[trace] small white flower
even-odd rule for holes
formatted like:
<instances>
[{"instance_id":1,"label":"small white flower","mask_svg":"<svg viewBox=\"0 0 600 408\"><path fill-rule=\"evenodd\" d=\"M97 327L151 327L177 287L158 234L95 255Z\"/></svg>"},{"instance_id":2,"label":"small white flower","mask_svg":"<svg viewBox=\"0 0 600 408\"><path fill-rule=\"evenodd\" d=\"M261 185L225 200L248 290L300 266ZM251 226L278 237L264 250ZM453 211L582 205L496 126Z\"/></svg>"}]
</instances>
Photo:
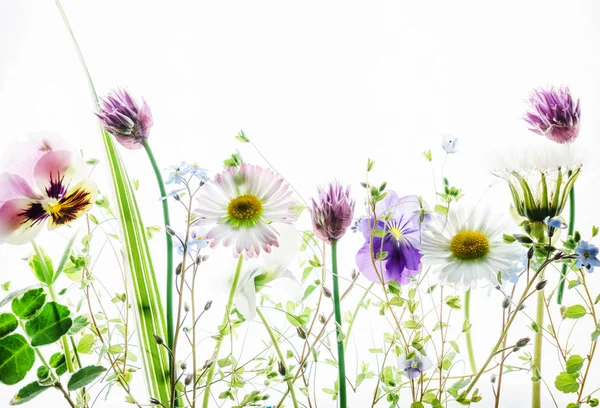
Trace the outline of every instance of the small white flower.
<instances>
[{"instance_id":1,"label":"small white flower","mask_svg":"<svg viewBox=\"0 0 600 408\"><path fill-rule=\"evenodd\" d=\"M457 151L457 143L459 139L451 135L447 134L445 134L442 139L441 145L445 151L449 154L458 152Z\"/></svg>"},{"instance_id":2,"label":"small white flower","mask_svg":"<svg viewBox=\"0 0 600 408\"><path fill-rule=\"evenodd\" d=\"M263 263L251 266L241 279L236 296L236 307L246 320L252 320L256 316L257 298L257 291L273 286L277 286L278 291L272 291L275 297L296 302L300 301L304 293L302 285L288 268L297 255L299 244L298 234L294 226L282 224L277 228L281 236L279 247L273 249L271 253L264 253L262 257Z\"/></svg>"}]
</instances>

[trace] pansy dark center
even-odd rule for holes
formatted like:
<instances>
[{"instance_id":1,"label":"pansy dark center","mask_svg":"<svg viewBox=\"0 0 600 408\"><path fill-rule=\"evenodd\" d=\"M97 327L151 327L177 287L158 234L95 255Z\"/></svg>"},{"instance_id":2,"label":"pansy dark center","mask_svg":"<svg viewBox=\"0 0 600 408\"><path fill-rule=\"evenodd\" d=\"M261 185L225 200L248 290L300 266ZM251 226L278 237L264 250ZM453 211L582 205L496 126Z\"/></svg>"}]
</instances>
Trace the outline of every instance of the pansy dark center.
<instances>
[{"instance_id":1,"label":"pansy dark center","mask_svg":"<svg viewBox=\"0 0 600 408\"><path fill-rule=\"evenodd\" d=\"M455 257L462 260L472 260L480 258L486 255L490 249L489 241L486 235L479 231L461 231L452 238L450 245L450 250Z\"/></svg>"},{"instance_id":2,"label":"pansy dark center","mask_svg":"<svg viewBox=\"0 0 600 408\"><path fill-rule=\"evenodd\" d=\"M263 207L260 199L253 195L247 194L231 200L228 206L227 212L231 220L240 225L249 224L254 224L258 219L263 211Z\"/></svg>"}]
</instances>

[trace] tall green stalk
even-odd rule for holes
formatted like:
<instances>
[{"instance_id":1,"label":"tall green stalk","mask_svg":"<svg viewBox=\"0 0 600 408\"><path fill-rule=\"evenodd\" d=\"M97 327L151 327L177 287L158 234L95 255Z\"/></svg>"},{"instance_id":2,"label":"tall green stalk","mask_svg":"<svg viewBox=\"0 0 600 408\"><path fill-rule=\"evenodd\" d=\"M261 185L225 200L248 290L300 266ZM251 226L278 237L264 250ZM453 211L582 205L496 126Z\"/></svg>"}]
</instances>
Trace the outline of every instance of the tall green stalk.
<instances>
[{"instance_id":1,"label":"tall green stalk","mask_svg":"<svg viewBox=\"0 0 600 408\"><path fill-rule=\"evenodd\" d=\"M157 344L154 335L164 338L166 331L166 326L161 298L153 267L145 230L131 183L112 136L100 127L100 132L110 173L115 201L117 206L126 272L133 288L133 298L127 300L133 303L137 324L137 333L146 382L150 396L164 404L168 403L170 396L169 360L166 348ZM93 100L94 111L100 109L98 97L81 51L60 1L56 0L56 4L65 24L85 73Z\"/></svg>"},{"instance_id":2,"label":"tall green stalk","mask_svg":"<svg viewBox=\"0 0 600 408\"><path fill-rule=\"evenodd\" d=\"M202 407L207 408L209 407L211 385L214 375L220 350L224 336L223 334L220 334L215 346L212 358L212 362L207 375L206 386L204 390L203 404ZM238 261L236 269L230 290L228 301L221 328L222 331L229 322L229 318L234 299L236 294L242 267L243 259L243 255L239 255Z\"/></svg>"},{"instance_id":3,"label":"tall green stalk","mask_svg":"<svg viewBox=\"0 0 600 408\"><path fill-rule=\"evenodd\" d=\"M542 364L543 329L545 301L544 296L544 290L542 289L537 292L536 324L538 328L534 341L534 350L533 365L534 375L537 374L541 376ZM541 408L541 385L542 381L540 380L532 382L532 408Z\"/></svg>"},{"instance_id":4,"label":"tall green stalk","mask_svg":"<svg viewBox=\"0 0 600 408\"><path fill-rule=\"evenodd\" d=\"M339 408L346 408L347 404L346 385L345 362L344 344L343 340L342 321L340 302L340 298L338 278L337 255L337 241L333 240L331 242L331 246L333 285L334 311L336 323L336 339L338 355L338 370L339 400Z\"/></svg>"},{"instance_id":5,"label":"tall green stalk","mask_svg":"<svg viewBox=\"0 0 600 408\"><path fill-rule=\"evenodd\" d=\"M173 307L174 301L173 297L174 289L173 262L173 243L172 236L165 229L167 261L166 270L166 305L167 327L167 344L169 349L173 350L174 332L174 316ZM162 200L163 216L165 227L170 226L170 219L168 201L166 198L167 194L161 172L151 148L147 140L143 140L142 144L147 154L155 175L159 189Z\"/></svg>"},{"instance_id":6,"label":"tall green stalk","mask_svg":"<svg viewBox=\"0 0 600 408\"><path fill-rule=\"evenodd\" d=\"M466 338L466 342L470 365L473 374L476 374L477 372L476 362L473 349L472 337L471 335L472 331L470 328L465 334ZM470 313L471 293L471 289L469 289L465 292L464 299L464 310L465 320L470 326Z\"/></svg>"},{"instance_id":7,"label":"tall green stalk","mask_svg":"<svg viewBox=\"0 0 600 408\"><path fill-rule=\"evenodd\" d=\"M279 346L278 341L269 325L269 324L265 317L258 307L257 307L256 311L269 335L275 349L279 358L281 364L285 372L284 377L288 371L283 354ZM295 392L292 377L287 381L289 391L291 396L294 408L298 408L298 404Z\"/></svg>"},{"instance_id":8,"label":"tall green stalk","mask_svg":"<svg viewBox=\"0 0 600 408\"><path fill-rule=\"evenodd\" d=\"M574 185L570 192L569 199L570 214L569 218L568 231L568 235L572 236L574 232L575 214L575 188ZM563 263L561 271L561 278L557 294L557 302L559 305L562 304L564 293L565 283L567 271L567 265Z\"/></svg>"}]
</instances>

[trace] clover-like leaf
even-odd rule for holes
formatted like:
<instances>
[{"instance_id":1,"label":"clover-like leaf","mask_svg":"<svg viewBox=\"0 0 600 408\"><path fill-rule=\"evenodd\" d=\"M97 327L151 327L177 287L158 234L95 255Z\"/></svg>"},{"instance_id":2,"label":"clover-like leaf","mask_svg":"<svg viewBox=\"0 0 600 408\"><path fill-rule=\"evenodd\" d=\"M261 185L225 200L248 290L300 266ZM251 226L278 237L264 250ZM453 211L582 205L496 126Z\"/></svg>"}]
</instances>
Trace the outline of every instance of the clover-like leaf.
<instances>
[{"instance_id":1,"label":"clover-like leaf","mask_svg":"<svg viewBox=\"0 0 600 408\"><path fill-rule=\"evenodd\" d=\"M573 393L577 392L579 388L579 384L577 381L578 374L569 373L565 371L560 373L555 380L555 387L560 391L564 393Z\"/></svg>"}]
</instances>

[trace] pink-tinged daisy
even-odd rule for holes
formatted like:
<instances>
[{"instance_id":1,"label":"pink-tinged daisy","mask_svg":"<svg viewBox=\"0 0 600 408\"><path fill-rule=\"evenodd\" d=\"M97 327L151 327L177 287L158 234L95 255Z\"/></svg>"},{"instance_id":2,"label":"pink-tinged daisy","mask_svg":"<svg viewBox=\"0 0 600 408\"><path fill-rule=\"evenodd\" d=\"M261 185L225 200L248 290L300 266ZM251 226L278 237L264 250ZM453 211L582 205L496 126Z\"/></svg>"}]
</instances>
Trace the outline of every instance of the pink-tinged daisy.
<instances>
[{"instance_id":1,"label":"pink-tinged daisy","mask_svg":"<svg viewBox=\"0 0 600 408\"><path fill-rule=\"evenodd\" d=\"M8 157L7 172L0 174L0 241L15 245L24 244L33 240L40 231L47 219L48 229L52 230L75 220L89 210L95 201L97 189L95 183L86 179L82 173L85 169L85 164L80 154L64 149L63 143L47 135L31 138L25 143L16 144Z\"/></svg>"},{"instance_id":2,"label":"pink-tinged daisy","mask_svg":"<svg viewBox=\"0 0 600 408\"><path fill-rule=\"evenodd\" d=\"M279 223L291 224L298 218L294 207L296 203L291 197L291 190L281 177L270 170L254 165L243 163L240 168L230 167L215 177L214 182L204 185L198 197L198 207L194 210L197 216L196 225L216 225L205 234L212 248L220 244L232 247L235 256L242 254L251 258L259 255L261 249L269 254L272 246L278 246L278 233L271 223Z\"/></svg>"}]
</instances>

